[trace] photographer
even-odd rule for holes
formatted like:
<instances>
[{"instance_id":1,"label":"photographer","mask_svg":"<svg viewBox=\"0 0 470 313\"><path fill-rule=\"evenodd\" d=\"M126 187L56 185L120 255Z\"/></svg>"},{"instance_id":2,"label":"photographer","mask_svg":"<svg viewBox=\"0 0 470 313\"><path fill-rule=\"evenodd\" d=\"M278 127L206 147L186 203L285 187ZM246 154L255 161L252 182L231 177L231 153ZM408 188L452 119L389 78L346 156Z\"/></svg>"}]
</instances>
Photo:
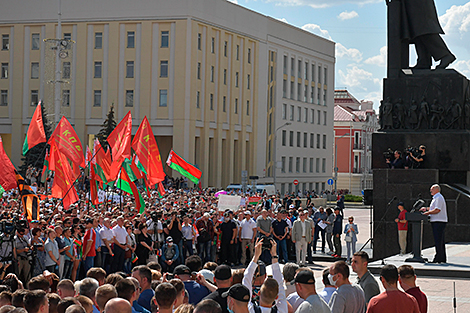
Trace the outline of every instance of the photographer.
<instances>
[{"instance_id":1,"label":"photographer","mask_svg":"<svg viewBox=\"0 0 470 313\"><path fill-rule=\"evenodd\" d=\"M423 168L424 160L425 162L426 152L426 148L424 145L420 145L419 148L419 153L420 154L416 155L412 152L409 153L409 156L412 160L412 168Z\"/></svg>"},{"instance_id":2,"label":"photographer","mask_svg":"<svg viewBox=\"0 0 470 313\"><path fill-rule=\"evenodd\" d=\"M172 237L173 239L174 244L178 246L179 251L183 252L182 251L182 236L183 238L182 231L182 224L180 219L180 215L176 211L172 211L171 218L169 222L167 220L167 225L165 231L167 235ZM177 260L178 264L180 264L184 263L183 256L181 252Z\"/></svg>"},{"instance_id":3,"label":"photographer","mask_svg":"<svg viewBox=\"0 0 470 313\"><path fill-rule=\"evenodd\" d=\"M394 153L394 159L392 162L391 160L387 158L386 161L386 162L391 169L402 169L404 168L404 164L403 160L401 156L401 151L396 150Z\"/></svg>"},{"instance_id":4,"label":"photographer","mask_svg":"<svg viewBox=\"0 0 470 313\"><path fill-rule=\"evenodd\" d=\"M19 279L23 282L27 282L31 276L31 264L30 262L32 258L30 253L31 247L28 241L24 238L25 233L25 229L19 228L15 237L15 244L18 260L18 275Z\"/></svg>"},{"instance_id":5,"label":"photographer","mask_svg":"<svg viewBox=\"0 0 470 313\"><path fill-rule=\"evenodd\" d=\"M150 234L153 242L154 242L154 248L159 249L164 245L163 225L161 221L162 219L162 212L153 211L150 213L150 217L151 218L147 219L148 234Z\"/></svg>"}]
</instances>

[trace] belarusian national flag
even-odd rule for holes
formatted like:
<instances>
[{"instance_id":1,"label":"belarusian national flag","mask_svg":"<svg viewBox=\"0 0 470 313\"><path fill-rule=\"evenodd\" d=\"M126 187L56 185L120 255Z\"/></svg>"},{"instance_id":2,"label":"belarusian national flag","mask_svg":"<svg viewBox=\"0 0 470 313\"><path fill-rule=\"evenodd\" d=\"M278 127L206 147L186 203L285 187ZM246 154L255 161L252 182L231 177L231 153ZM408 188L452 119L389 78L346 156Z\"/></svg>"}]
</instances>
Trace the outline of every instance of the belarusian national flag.
<instances>
[{"instance_id":1,"label":"belarusian national flag","mask_svg":"<svg viewBox=\"0 0 470 313\"><path fill-rule=\"evenodd\" d=\"M47 142L43 123L41 107L41 100L36 108L31 120L25 139L22 152L24 156L29 150L35 146L40 143Z\"/></svg>"},{"instance_id":2,"label":"belarusian national flag","mask_svg":"<svg viewBox=\"0 0 470 313\"><path fill-rule=\"evenodd\" d=\"M171 150L166 163L171 168L177 171L182 175L186 177L193 182L193 183L198 184L200 179L202 175L202 172L198 169L192 165L188 163L182 158L176 154L173 150Z\"/></svg>"},{"instance_id":3,"label":"belarusian national flag","mask_svg":"<svg viewBox=\"0 0 470 313\"><path fill-rule=\"evenodd\" d=\"M139 213L143 213L145 208L145 204L143 199L135 184L134 183L129 177L125 169L123 168L122 168L120 176L116 183L116 188L120 189L129 194L133 194L134 196L137 210L139 210Z\"/></svg>"},{"instance_id":4,"label":"belarusian national flag","mask_svg":"<svg viewBox=\"0 0 470 313\"><path fill-rule=\"evenodd\" d=\"M6 191L17 187L16 179L15 168L11 162L10 158L7 155L4 150L2 140L0 136L0 185L3 190Z\"/></svg>"}]
</instances>

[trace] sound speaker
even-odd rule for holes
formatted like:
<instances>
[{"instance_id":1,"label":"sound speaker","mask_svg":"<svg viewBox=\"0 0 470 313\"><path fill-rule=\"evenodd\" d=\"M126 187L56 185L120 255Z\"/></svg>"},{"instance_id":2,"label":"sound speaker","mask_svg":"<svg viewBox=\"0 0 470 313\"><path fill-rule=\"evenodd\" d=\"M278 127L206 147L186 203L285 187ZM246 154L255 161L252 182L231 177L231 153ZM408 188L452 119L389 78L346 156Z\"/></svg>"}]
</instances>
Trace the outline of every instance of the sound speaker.
<instances>
[{"instance_id":1,"label":"sound speaker","mask_svg":"<svg viewBox=\"0 0 470 313\"><path fill-rule=\"evenodd\" d=\"M364 189L363 202L364 205L373 205L373 189Z\"/></svg>"}]
</instances>

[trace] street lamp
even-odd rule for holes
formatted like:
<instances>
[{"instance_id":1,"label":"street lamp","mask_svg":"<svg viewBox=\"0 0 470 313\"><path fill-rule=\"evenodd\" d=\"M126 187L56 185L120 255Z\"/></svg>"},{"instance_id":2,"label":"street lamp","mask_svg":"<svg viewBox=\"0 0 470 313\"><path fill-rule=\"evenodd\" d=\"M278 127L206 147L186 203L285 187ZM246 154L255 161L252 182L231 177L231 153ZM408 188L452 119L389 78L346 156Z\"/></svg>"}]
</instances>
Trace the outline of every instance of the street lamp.
<instances>
[{"instance_id":1,"label":"street lamp","mask_svg":"<svg viewBox=\"0 0 470 313\"><path fill-rule=\"evenodd\" d=\"M334 170L335 174L334 179L334 184L335 194L337 194L337 177L338 173L337 160L337 145L336 140L350 135L349 133L346 133L336 139L335 140L335 165Z\"/></svg>"},{"instance_id":2,"label":"street lamp","mask_svg":"<svg viewBox=\"0 0 470 313\"><path fill-rule=\"evenodd\" d=\"M274 149L273 153L274 165L273 175L274 181L275 192L277 195L276 182L277 162L276 156L277 144L277 131L282 128L286 126L288 126L292 124L291 122L286 122L275 130L274 135Z\"/></svg>"}]
</instances>

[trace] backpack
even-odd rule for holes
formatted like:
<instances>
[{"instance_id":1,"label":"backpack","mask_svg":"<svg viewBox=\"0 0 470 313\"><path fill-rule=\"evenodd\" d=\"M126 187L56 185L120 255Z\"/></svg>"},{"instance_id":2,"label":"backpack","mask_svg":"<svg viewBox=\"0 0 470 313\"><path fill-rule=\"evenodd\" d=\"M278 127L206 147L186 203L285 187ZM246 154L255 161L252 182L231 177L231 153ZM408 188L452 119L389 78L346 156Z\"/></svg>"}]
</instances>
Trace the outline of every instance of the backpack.
<instances>
[{"instance_id":1,"label":"backpack","mask_svg":"<svg viewBox=\"0 0 470 313\"><path fill-rule=\"evenodd\" d=\"M254 302L253 304L253 308L255 313L260 313L262 312L260 306ZM278 313L278 309L277 306L274 305L271 309L271 313Z\"/></svg>"},{"instance_id":2,"label":"backpack","mask_svg":"<svg viewBox=\"0 0 470 313\"><path fill-rule=\"evenodd\" d=\"M165 252L165 259L168 260L172 260L176 253L176 250L174 245L170 246L172 247L167 247L166 251Z\"/></svg>"}]
</instances>

